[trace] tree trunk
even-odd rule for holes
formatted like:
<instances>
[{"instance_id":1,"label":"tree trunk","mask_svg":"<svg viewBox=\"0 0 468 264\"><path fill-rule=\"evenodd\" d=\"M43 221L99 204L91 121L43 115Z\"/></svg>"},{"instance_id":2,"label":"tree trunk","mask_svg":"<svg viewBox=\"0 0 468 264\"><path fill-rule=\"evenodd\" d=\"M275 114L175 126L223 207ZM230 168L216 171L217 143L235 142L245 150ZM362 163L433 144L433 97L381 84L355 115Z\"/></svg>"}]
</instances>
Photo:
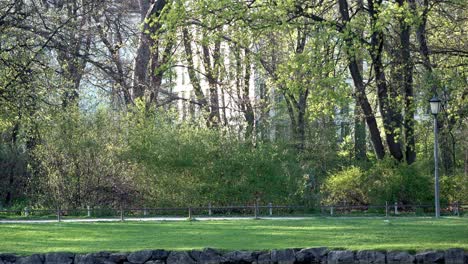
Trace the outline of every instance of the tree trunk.
<instances>
[{"instance_id":1,"label":"tree trunk","mask_svg":"<svg viewBox=\"0 0 468 264\"><path fill-rule=\"evenodd\" d=\"M298 111L297 116L297 131L298 149L302 151L305 149L305 131L306 123L305 116L306 118L307 99L309 91L309 89L307 89L302 93L300 93L297 108Z\"/></svg>"},{"instance_id":2,"label":"tree trunk","mask_svg":"<svg viewBox=\"0 0 468 264\"><path fill-rule=\"evenodd\" d=\"M429 0L425 0L422 2L423 6L423 11L421 15L421 20L416 31L416 34L419 45L419 52L422 58L422 64L428 76L432 94L437 96L438 92L438 77L434 73L434 67L430 59L430 55L431 53L427 42L426 31L427 20L430 8ZM453 165L455 161L453 156L455 152L453 139L450 134L452 120L438 119L438 127L440 127L440 149L442 161L442 165L446 172L449 173L453 172ZM416 11L415 1L410 2L412 8ZM451 140L453 144L449 144Z\"/></svg>"},{"instance_id":3,"label":"tree trunk","mask_svg":"<svg viewBox=\"0 0 468 264\"><path fill-rule=\"evenodd\" d=\"M201 111L205 112L205 113L209 114L210 110L208 104L207 99L201 87L199 77L198 79L194 63L192 46L191 45L192 39L189 32L187 28L183 28L183 41L186 58L188 66L187 68L190 81L194 90L195 96L200 107Z\"/></svg>"},{"instance_id":4,"label":"tree trunk","mask_svg":"<svg viewBox=\"0 0 468 264\"><path fill-rule=\"evenodd\" d=\"M465 145L464 156L464 176L467 177L468 177L468 147L467 149Z\"/></svg>"},{"instance_id":5,"label":"tree trunk","mask_svg":"<svg viewBox=\"0 0 468 264\"><path fill-rule=\"evenodd\" d=\"M368 0L368 11L371 18L372 33L371 38L371 51L370 51L374 69L377 86L377 92L380 111L383 121L386 140L390 153L396 160L401 161L403 158L403 153L400 142L397 141L398 136L397 131L398 127L402 125L402 116L394 108L395 106L391 104L391 99L388 92L387 82L382 61L382 52L384 40L382 31L374 28L375 27L378 13L375 9L373 0Z\"/></svg>"},{"instance_id":6,"label":"tree trunk","mask_svg":"<svg viewBox=\"0 0 468 264\"><path fill-rule=\"evenodd\" d=\"M117 29L118 40L116 44L111 38L108 38L102 27L99 23L99 17L94 18L97 23L97 27L100 38L106 47L111 56L111 59L115 66L115 70L109 71L108 73L114 81L118 84L118 88L117 93L123 92L124 100L125 104L130 104L132 101L129 86L127 83L125 74L124 67L120 52L120 46L122 45L123 41L121 33L117 27L116 31Z\"/></svg>"},{"instance_id":7,"label":"tree trunk","mask_svg":"<svg viewBox=\"0 0 468 264\"><path fill-rule=\"evenodd\" d=\"M348 67L350 71L356 91L356 98L357 104L359 104L364 114L365 119L368 127L371 139L374 149L376 155L378 159L383 159L385 155L385 151L384 147L377 124L374 113L370 104L368 100L362 76L359 67L358 63L354 54L347 53L349 62ZM338 0L340 13L342 18L345 23L349 23L350 19L348 8L348 4L346 0ZM352 40L353 39L347 38L345 40L347 46L350 47L353 45Z\"/></svg>"},{"instance_id":8,"label":"tree trunk","mask_svg":"<svg viewBox=\"0 0 468 264\"><path fill-rule=\"evenodd\" d=\"M375 116L371 106L368 100L363 82L362 76L360 72L357 64L354 58L350 58L349 65L349 69L351 73L356 90L356 98L357 102L361 107L363 113L368 127L371 139L376 156L379 159L383 159L385 155L385 151L384 147L377 124ZM342 0L340 1L346 1Z\"/></svg>"},{"instance_id":9,"label":"tree trunk","mask_svg":"<svg viewBox=\"0 0 468 264\"><path fill-rule=\"evenodd\" d=\"M367 160L366 134L366 128L365 119L361 108L357 100L355 100L354 111L354 155L355 159L360 161ZM364 65L363 60L364 59L356 57L356 61L359 67L359 72L363 73L364 69ZM363 0L357 0L357 5L360 10L364 10L364 5ZM360 37L364 37L364 31L359 32ZM354 91L356 92L356 88Z\"/></svg>"},{"instance_id":10,"label":"tree trunk","mask_svg":"<svg viewBox=\"0 0 468 264\"><path fill-rule=\"evenodd\" d=\"M354 111L354 157L358 160L367 160L366 135L366 128L365 119L361 108L357 100L355 100ZM359 59L357 62L359 66L359 71L363 73L363 60ZM358 2L362 5L362 1ZM356 93L356 88L355 91Z\"/></svg>"},{"instance_id":11,"label":"tree trunk","mask_svg":"<svg viewBox=\"0 0 468 264\"><path fill-rule=\"evenodd\" d=\"M223 86L222 88L221 86L220 93L221 91L222 114L223 124L224 126L228 126L227 110L226 97L226 91Z\"/></svg>"},{"instance_id":12,"label":"tree trunk","mask_svg":"<svg viewBox=\"0 0 468 264\"><path fill-rule=\"evenodd\" d=\"M70 105L77 105L79 96L79 89L86 65L86 60L77 58L74 54L78 54L81 52L87 53L89 49L91 36L89 34L86 38L86 46L82 48L82 44L81 40L75 39L72 41L76 42L72 50L58 51L58 59L61 63L65 78L68 83L69 84L65 86L65 90L62 97L62 107L66 108ZM84 51L81 49L84 48Z\"/></svg>"},{"instance_id":13,"label":"tree trunk","mask_svg":"<svg viewBox=\"0 0 468 264\"><path fill-rule=\"evenodd\" d=\"M148 66L150 58L149 40L145 33L140 33L139 44L137 50L133 68L133 78L132 76L133 81L132 85L133 89L133 98L140 98L144 96L145 91L149 85L147 78Z\"/></svg>"},{"instance_id":14,"label":"tree trunk","mask_svg":"<svg viewBox=\"0 0 468 264\"><path fill-rule=\"evenodd\" d=\"M69 83L65 88L62 98L62 105L65 109L69 105L78 105L79 89L84 72L87 63L86 59L77 57L77 54L88 54L90 49L92 36L90 31L86 29L92 17L89 15L91 7L87 5L80 7L77 1L71 1L67 3L68 14L71 22L71 24L75 27L65 34L69 45L63 50L57 51L58 55L58 58L66 79Z\"/></svg>"},{"instance_id":15,"label":"tree trunk","mask_svg":"<svg viewBox=\"0 0 468 264\"><path fill-rule=\"evenodd\" d=\"M17 145L20 126L19 121L17 121L14 126L12 130L12 134L10 144L9 143L10 151L10 158L9 156L10 161L8 162L7 163L6 169L8 177L8 185L6 189L5 204L6 206L11 205L11 204L13 200L13 191L15 191L16 190L15 185L15 169L16 163L18 160L17 153L18 155ZM19 119L21 119L21 115L19 115Z\"/></svg>"},{"instance_id":16,"label":"tree trunk","mask_svg":"<svg viewBox=\"0 0 468 264\"><path fill-rule=\"evenodd\" d=\"M170 55L171 57L171 51L174 44L173 40L169 39L166 43L166 45L160 57L160 55L158 50L159 46L159 41L151 41L152 45L155 49L151 57L150 68L150 73L151 75L150 80L150 84L149 88L150 96L148 102L147 101L148 106L153 104L157 104L159 95L161 88L162 81L165 71L161 70L161 66L165 65L169 60Z\"/></svg>"},{"instance_id":17,"label":"tree trunk","mask_svg":"<svg viewBox=\"0 0 468 264\"><path fill-rule=\"evenodd\" d=\"M298 133L298 127L295 113L294 109L294 105L292 96L287 93L287 92L283 90L283 94L286 104L291 123L291 130L293 137L294 141L295 140L299 137L297 137Z\"/></svg>"},{"instance_id":18,"label":"tree trunk","mask_svg":"<svg viewBox=\"0 0 468 264\"><path fill-rule=\"evenodd\" d=\"M251 68L251 64L250 55L248 51L244 49L244 67L245 65L244 73L243 91L241 99L241 108L244 114L244 117L246 121L247 125L245 138L248 139L253 135L253 131L254 127L255 117L252 105L250 99L250 86Z\"/></svg>"},{"instance_id":19,"label":"tree trunk","mask_svg":"<svg viewBox=\"0 0 468 264\"><path fill-rule=\"evenodd\" d=\"M429 54L430 56L430 51L427 42L426 34L426 30L427 18L429 10L429 4L428 0L424 0L423 3L424 7L423 12L421 16L421 21L417 29L416 34L419 44L419 51L421 55L422 59L423 65L429 76L430 80L431 90L434 95L437 94L437 88L436 81L433 75L433 68L430 59ZM416 8L413 2L412 5L413 9L417 9Z\"/></svg>"},{"instance_id":20,"label":"tree trunk","mask_svg":"<svg viewBox=\"0 0 468 264\"><path fill-rule=\"evenodd\" d=\"M145 91L149 89L150 85L150 80L147 75L151 56L151 34L155 32L161 26L157 24L152 27L147 23L144 23L142 32L140 32L139 41L133 68L133 81L132 85L133 89L133 98L140 98L145 95ZM150 6L149 0L139 0L140 8L140 15L142 19L142 22L149 20L154 15L158 16L166 4L166 0L157 0L152 4ZM155 50L156 54L159 51Z\"/></svg>"},{"instance_id":21,"label":"tree trunk","mask_svg":"<svg viewBox=\"0 0 468 264\"><path fill-rule=\"evenodd\" d=\"M218 126L220 122L220 108L219 104L218 83L218 77L220 53L220 47L221 41L217 40L214 45L213 55L211 55L209 48L207 44L202 44L203 58L206 74L209 86L210 98L210 113L209 118L210 124L214 126ZM211 61L211 57L213 57L213 62Z\"/></svg>"},{"instance_id":22,"label":"tree trunk","mask_svg":"<svg viewBox=\"0 0 468 264\"><path fill-rule=\"evenodd\" d=\"M356 99L354 114L354 155L357 160L367 160L366 141L366 133L365 118L363 118L362 110Z\"/></svg>"},{"instance_id":23,"label":"tree trunk","mask_svg":"<svg viewBox=\"0 0 468 264\"><path fill-rule=\"evenodd\" d=\"M405 148L405 156L407 164L412 164L416 159L415 139L414 130L414 117L416 108L414 103L413 80L413 64L410 51L410 25L405 22L404 19L400 19L400 26L401 30L400 35L400 43L401 47L400 56L402 65L399 66L403 70L401 77L403 81L404 95L405 102L404 107L404 118ZM404 0L398 0L399 6L403 6Z\"/></svg>"}]
</instances>

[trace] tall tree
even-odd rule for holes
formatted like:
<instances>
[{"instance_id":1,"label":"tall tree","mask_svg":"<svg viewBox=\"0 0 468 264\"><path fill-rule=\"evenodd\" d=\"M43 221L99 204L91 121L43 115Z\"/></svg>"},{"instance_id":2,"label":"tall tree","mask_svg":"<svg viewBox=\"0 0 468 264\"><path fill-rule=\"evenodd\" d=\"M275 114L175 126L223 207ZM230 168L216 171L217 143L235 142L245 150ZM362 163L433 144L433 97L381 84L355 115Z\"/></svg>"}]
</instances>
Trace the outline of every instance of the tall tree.
<instances>
[{"instance_id":1,"label":"tall tree","mask_svg":"<svg viewBox=\"0 0 468 264\"><path fill-rule=\"evenodd\" d=\"M347 47L348 59L348 67L351 74L356 91L356 100L360 106L364 114L376 156L381 160L385 155L385 149L380 135L380 131L378 127L374 112L369 102L363 77L356 56L352 51L354 41L351 36L344 38ZM340 13L344 26L348 25L351 21L348 4L346 0L338 0ZM349 27L348 30L352 30Z\"/></svg>"},{"instance_id":2,"label":"tall tree","mask_svg":"<svg viewBox=\"0 0 468 264\"><path fill-rule=\"evenodd\" d=\"M150 104L156 103L160 92L163 76L165 72L166 65L169 61L171 57L171 53L174 43L174 39L169 35L173 33L167 27L163 28L164 24L162 16L164 11L169 12L172 3L162 0L157 0L150 4L148 0L140 0L140 12L143 23L142 30L140 34L138 47L134 63L133 78L133 94L134 98L142 98L146 94L148 95L147 102ZM164 40L161 36L166 33L166 37Z\"/></svg>"}]
</instances>

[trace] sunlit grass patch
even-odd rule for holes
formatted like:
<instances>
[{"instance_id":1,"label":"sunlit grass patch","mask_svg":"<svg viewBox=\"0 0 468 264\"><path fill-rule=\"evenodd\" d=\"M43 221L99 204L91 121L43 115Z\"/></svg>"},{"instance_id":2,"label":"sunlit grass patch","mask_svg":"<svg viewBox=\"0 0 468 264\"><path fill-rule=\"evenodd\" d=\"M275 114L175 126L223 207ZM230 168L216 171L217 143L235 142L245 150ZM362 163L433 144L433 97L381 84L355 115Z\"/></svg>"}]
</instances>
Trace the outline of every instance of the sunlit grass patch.
<instances>
[{"instance_id":1,"label":"sunlit grass patch","mask_svg":"<svg viewBox=\"0 0 468 264\"><path fill-rule=\"evenodd\" d=\"M0 224L0 251L21 254L26 254L59 251L67 251L80 253L102 251L130 251L161 248L175 250L198 249L208 247L228 250L243 249L258 250L265 249L296 248L325 246L331 248L353 249L404 250L419 251L429 249L445 249L455 247L468 249L468 218L445 218L437 220L430 218L393 218L386 222L383 218L313 218L308 220L276 220L202 221L165 222L83 223L16 224Z\"/></svg>"}]
</instances>

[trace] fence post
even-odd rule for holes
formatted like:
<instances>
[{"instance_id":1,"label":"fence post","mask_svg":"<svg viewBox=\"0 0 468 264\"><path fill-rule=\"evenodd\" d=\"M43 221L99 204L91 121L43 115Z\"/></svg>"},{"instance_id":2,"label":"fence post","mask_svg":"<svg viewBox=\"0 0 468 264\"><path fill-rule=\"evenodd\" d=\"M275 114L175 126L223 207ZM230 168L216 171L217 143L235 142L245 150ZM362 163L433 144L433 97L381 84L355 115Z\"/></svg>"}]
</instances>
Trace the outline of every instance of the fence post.
<instances>
[{"instance_id":1,"label":"fence post","mask_svg":"<svg viewBox=\"0 0 468 264\"><path fill-rule=\"evenodd\" d=\"M254 215L255 219L258 219L258 199L255 200L254 211Z\"/></svg>"},{"instance_id":2,"label":"fence post","mask_svg":"<svg viewBox=\"0 0 468 264\"><path fill-rule=\"evenodd\" d=\"M458 200L456 203L456 209L455 207L456 213L456 214L459 218L460 214L460 203Z\"/></svg>"},{"instance_id":3,"label":"fence post","mask_svg":"<svg viewBox=\"0 0 468 264\"><path fill-rule=\"evenodd\" d=\"M273 214L273 210L271 201L268 206L269 206L269 215L272 216Z\"/></svg>"},{"instance_id":4,"label":"fence post","mask_svg":"<svg viewBox=\"0 0 468 264\"><path fill-rule=\"evenodd\" d=\"M208 207L208 213L210 217L212 214L212 206L211 202L209 202Z\"/></svg>"},{"instance_id":5,"label":"fence post","mask_svg":"<svg viewBox=\"0 0 468 264\"><path fill-rule=\"evenodd\" d=\"M394 204L394 212L396 216L398 213L398 204L396 201Z\"/></svg>"},{"instance_id":6,"label":"fence post","mask_svg":"<svg viewBox=\"0 0 468 264\"><path fill-rule=\"evenodd\" d=\"M59 205L57 208L57 221L60 222L61 222L61 210Z\"/></svg>"},{"instance_id":7,"label":"fence post","mask_svg":"<svg viewBox=\"0 0 468 264\"><path fill-rule=\"evenodd\" d=\"M88 204L87 207L87 217L91 217L91 208Z\"/></svg>"},{"instance_id":8,"label":"fence post","mask_svg":"<svg viewBox=\"0 0 468 264\"><path fill-rule=\"evenodd\" d=\"M29 214L30 212L28 207L25 207L24 210L25 217L29 217Z\"/></svg>"},{"instance_id":9,"label":"fence post","mask_svg":"<svg viewBox=\"0 0 468 264\"><path fill-rule=\"evenodd\" d=\"M122 221L123 223L124 219L124 210L122 204L120 204L120 221Z\"/></svg>"},{"instance_id":10,"label":"fence post","mask_svg":"<svg viewBox=\"0 0 468 264\"><path fill-rule=\"evenodd\" d=\"M192 220L192 209L190 206L188 209L188 220Z\"/></svg>"},{"instance_id":11,"label":"fence post","mask_svg":"<svg viewBox=\"0 0 468 264\"><path fill-rule=\"evenodd\" d=\"M144 208L143 212L144 216L147 216L148 215L148 211L147 208Z\"/></svg>"},{"instance_id":12,"label":"fence post","mask_svg":"<svg viewBox=\"0 0 468 264\"><path fill-rule=\"evenodd\" d=\"M332 205L330 208L330 215L333 216L334 212L334 208Z\"/></svg>"},{"instance_id":13,"label":"fence post","mask_svg":"<svg viewBox=\"0 0 468 264\"><path fill-rule=\"evenodd\" d=\"M386 218L388 218L388 201L386 201L385 204L385 210Z\"/></svg>"}]
</instances>

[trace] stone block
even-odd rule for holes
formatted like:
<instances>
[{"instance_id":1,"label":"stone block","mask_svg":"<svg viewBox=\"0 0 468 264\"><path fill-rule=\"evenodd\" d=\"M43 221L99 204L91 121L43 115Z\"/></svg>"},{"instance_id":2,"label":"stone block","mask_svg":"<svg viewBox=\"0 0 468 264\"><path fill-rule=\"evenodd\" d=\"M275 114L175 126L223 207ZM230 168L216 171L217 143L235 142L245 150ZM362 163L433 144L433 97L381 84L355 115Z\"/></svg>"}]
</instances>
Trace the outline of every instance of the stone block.
<instances>
[{"instance_id":1,"label":"stone block","mask_svg":"<svg viewBox=\"0 0 468 264\"><path fill-rule=\"evenodd\" d=\"M12 254L7 254L3 253L5 254L0 254L0 260L4 262L5 263L14 263L16 260L16 256Z\"/></svg>"},{"instance_id":2,"label":"stone block","mask_svg":"<svg viewBox=\"0 0 468 264\"><path fill-rule=\"evenodd\" d=\"M269 252L261 252L257 257L257 261L252 262L255 264L272 264L274 263L271 258L271 253Z\"/></svg>"},{"instance_id":3,"label":"stone block","mask_svg":"<svg viewBox=\"0 0 468 264\"><path fill-rule=\"evenodd\" d=\"M196 264L196 261L190 256L188 252L182 251L184 252L171 252L168 257L166 263L169 264Z\"/></svg>"},{"instance_id":4,"label":"stone block","mask_svg":"<svg viewBox=\"0 0 468 264\"><path fill-rule=\"evenodd\" d=\"M317 248L308 248L302 249L297 252L296 253L296 257L297 263L325 263L326 261L326 257L328 250L326 247L321 247Z\"/></svg>"},{"instance_id":5,"label":"stone block","mask_svg":"<svg viewBox=\"0 0 468 264\"><path fill-rule=\"evenodd\" d=\"M286 249L282 250L272 250L270 254L271 254L271 261L275 263L282 264L294 264L296 260L295 253L296 252L292 249Z\"/></svg>"},{"instance_id":6,"label":"stone block","mask_svg":"<svg viewBox=\"0 0 468 264\"><path fill-rule=\"evenodd\" d=\"M353 264L354 262L354 252L346 250L341 250L343 251L331 251L328 253L327 260L328 264L339 264L337 263L344 264Z\"/></svg>"},{"instance_id":7,"label":"stone block","mask_svg":"<svg viewBox=\"0 0 468 264\"><path fill-rule=\"evenodd\" d=\"M364 250L362 251L358 251L356 254L356 262L360 264L385 264L386 262L386 257L384 253L378 251Z\"/></svg>"},{"instance_id":8,"label":"stone block","mask_svg":"<svg viewBox=\"0 0 468 264\"><path fill-rule=\"evenodd\" d=\"M227 262L232 263L251 263L255 261L256 261L255 255L250 251L232 251L234 252L229 252L223 255Z\"/></svg>"},{"instance_id":9,"label":"stone block","mask_svg":"<svg viewBox=\"0 0 468 264\"><path fill-rule=\"evenodd\" d=\"M444 254L443 252L433 251L429 251L427 252L423 252L415 255L416 263L422 263L426 264L437 263L444 263Z\"/></svg>"},{"instance_id":10,"label":"stone block","mask_svg":"<svg viewBox=\"0 0 468 264\"><path fill-rule=\"evenodd\" d=\"M91 253L94 257L104 259L108 259L111 254L110 252L102 251L101 252L93 253Z\"/></svg>"},{"instance_id":11,"label":"stone block","mask_svg":"<svg viewBox=\"0 0 468 264\"><path fill-rule=\"evenodd\" d=\"M81 255L75 255L74 262L74 264L93 264L95 263L94 259L91 254L85 254Z\"/></svg>"},{"instance_id":12,"label":"stone block","mask_svg":"<svg viewBox=\"0 0 468 264\"><path fill-rule=\"evenodd\" d=\"M206 248L201 251L194 250L190 252L190 256L198 263L207 264L215 264L222 263L226 262L226 260L221 254L221 253L214 249L210 248Z\"/></svg>"},{"instance_id":13,"label":"stone block","mask_svg":"<svg viewBox=\"0 0 468 264\"><path fill-rule=\"evenodd\" d=\"M156 249L158 250L153 250L152 253L151 260L161 260L165 261L169 255L170 252L160 249Z\"/></svg>"},{"instance_id":14,"label":"stone block","mask_svg":"<svg viewBox=\"0 0 468 264\"><path fill-rule=\"evenodd\" d=\"M73 263L74 258L74 254L66 252L60 252L58 253L51 253L45 254L45 259L44 263L47 264L69 264Z\"/></svg>"},{"instance_id":15,"label":"stone block","mask_svg":"<svg viewBox=\"0 0 468 264\"><path fill-rule=\"evenodd\" d=\"M457 248L453 248L445 251L445 263L448 264L464 264L464 260L465 254L463 249Z\"/></svg>"},{"instance_id":16,"label":"stone block","mask_svg":"<svg viewBox=\"0 0 468 264\"><path fill-rule=\"evenodd\" d=\"M127 262L127 255L129 254L123 253L111 253L109 256L108 260L117 264L123 264L126 260Z\"/></svg>"},{"instance_id":17,"label":"stone block","mask_svg":"<svg viewBox=\"0 0 468 264\"><path fill-rule=\"evenodd\" d=\"M389 251L391 252L387 252L387 263L390 264L409 264L414 263L415 257L407 252L401 251Z\"/></svg>"},{"instance_id":18,"label":"stone block","mask_svg":"<svg viewBox=\"0 0 468 264\"><path fill-rule=\"evenodd\" d=\"M17 258L16 261L17 264L40 264L44 263L44 256L39 254L34 254L34 255L23 257Z\"/></svg>"},{"instance_id":19,"label":"stone block","mask_svg":"<svg viewBox=\"0 0 468 264\"><path fill-rule=\"evenodd\" d=\"M127 260L131 263L138 264L142 264L144 263L152 258L153 252L152 250L141 250L143 251L139 251L131 253L127 256Z\"/></svg>"}]
</instances>

